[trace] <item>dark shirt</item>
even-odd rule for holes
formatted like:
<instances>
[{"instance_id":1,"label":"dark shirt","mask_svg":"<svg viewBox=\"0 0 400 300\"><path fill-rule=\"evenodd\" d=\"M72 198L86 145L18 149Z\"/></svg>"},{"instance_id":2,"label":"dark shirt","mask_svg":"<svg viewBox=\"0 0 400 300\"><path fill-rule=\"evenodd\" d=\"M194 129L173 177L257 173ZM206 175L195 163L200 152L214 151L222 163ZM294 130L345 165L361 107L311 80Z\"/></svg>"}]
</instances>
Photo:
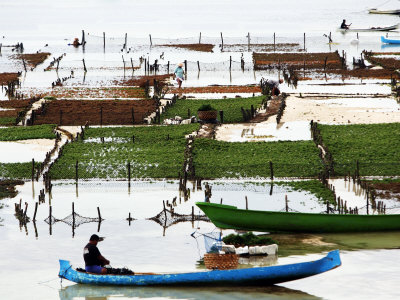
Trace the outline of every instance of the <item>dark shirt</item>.
<instances>
[{"instance_id":1,"label":"dark shirt","mask_svg":"<svg viewBox=\"0 0 400 300\"><path fill-rule=\"evenodd\" d=\"M348 25L345 25L347 24L343 21L341 25L341 29L348 29Z\"/></svg>"},{"instance_id":2,"label":"dark shirt","mask_svg":"<svg viewBox=\"0 0 400 300\"><path fill-rule=\"evenodd\" d=\"M90 243L89 243L85 246L84 251L84 255L83 255L85 263L86 266L90 266L97 265L101 266L102 262L97 258L101 255L100 252L96 246Z\"/></svg>"},{"instance_id":3,"label":"dark shirt","mask_svg":"<svg viewBox=\"0 0 400 300\"><path fill-rule=\"evenodd\" d=\"M279 83L280 85L279 81L269 79L267 82L270 88L271 89L275 88L279 88Z\"/></svg>"}]
</instances>

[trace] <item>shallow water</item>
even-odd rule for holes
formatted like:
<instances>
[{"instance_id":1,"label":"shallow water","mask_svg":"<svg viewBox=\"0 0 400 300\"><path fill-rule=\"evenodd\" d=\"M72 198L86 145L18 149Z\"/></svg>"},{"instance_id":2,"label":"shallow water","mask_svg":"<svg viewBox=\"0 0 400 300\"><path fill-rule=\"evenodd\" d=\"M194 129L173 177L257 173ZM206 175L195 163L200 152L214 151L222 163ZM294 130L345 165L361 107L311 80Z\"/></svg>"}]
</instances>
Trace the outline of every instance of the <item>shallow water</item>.
<instances>
[{"instance_id":1,"label":"shallow water","mask_svg":"<svg viewBox=\"0 0 400 300\"><path fill-rule=\"evenodd\" d=\"M398 295L397 291L390 288L396 281L399 266L396 259L400 250L358 250L354 252L342 252L343 267L318 276L318 286L313 278L281 285L290 289L276 287L268 288L210 288L193 288L179 289L151 288L147 289L127 288L117 289L112 287L96 288L71 284L64 280L62 290L56 276L58 269L57 259L69 259L75 267L82 266L82 249L90 235L99 230L98 222L83 223L74 229L64 222L57 222L50 227L44 220L48 216L50 202L53 216L61 220L71 213L71 206L74 201L75 210L80 216L96 218L99 206L103 220L100 225L99 234L107 238L98 247L114 266L127 266L137 271L193 271L198 269L197 262L204 253L204 243L200 234L213 231L215 227L210 223L202 221L177 223L166 228L147 218L153 217L162 210L162 200L171 201L174 196L178 197L175 213L190 214L194 201L203 201L203 191L192 191L189 201L179 200L176 181L133 181L129 189L127 181L97 181L79 182L78 188L73 181L54 181L51 201L46 193L46 203L40 204L35 223L29 222L26 227L19 228L18 222L13 215L14 203L21 199L29 203L28 214L32 218L33 207L42 184L28 182L19 188L20 193L15 199L3 200L8 206L2 209L3 224L0 228L1 247L0 256L4 258L0 264L2 272L7 272L7 277L0 281L0 297L5 299L75 299L97 297L122 297L126 299L151 297L179 299L200 299L206 297L225 299L232 298L295 299L299 298L312 299L321 297L329 299L346 298L369 294L379 299L384 288L388 288L384 295L389 297ZM210 182L213 191L212 202L219 202L223 197L223 203L245 208L245 195L250 209L282 210L285 206L285 195L289 196L289 208L299 211L323 212L325 205L303 192L295 192L278 185L273 185L272 196L270 184L260 181L253 182L232 180ZM399 233L379 233L379 238L369 235L325 235L326 241L337 243L339 248L352 249L372 249L400 247ZM278 258L277 264L292 263L320 258L321 254ZM364 282L373 276L378 288L365 286ZM380 272L385 265L385 273L377 279L373 274ZM129 224L126 219L130 211L135 220ZM199 238L195 239L190 236L194 231ZM360 271L360 264L367 266ZM225 235L232 230L223 230ZM345 284L350 279L353 285ZM334 288L338 283L342 289ZM18 289L22 283L25 289ZM195 214L200 213L196 207Z\"/></svg>"},{"instance_id":2,"label":"shallow water","mask_svg":"<svg viewBox=\"0 0 400 300\"><path fill-rule=\"evenodd\" d=\"M221 125L216 132L216 139L219 140L233 142L245 142L268 141L288 141L311 140L311 133L309 123L304 121L288 122L277 124L275 118L270 118L266 124L266 122L253 124L235 124Z\"/></svg>"},{"instance_id":3,"label":"shallow water","mask_svg":"<svg viewBox=\"0 0 400 300\"><path fill-rule=\"evenodd\" d=\"M45 159L46 153L50 151L54 146L56 140L46 139L30 139L32 140L14 141L16 142L6 141L0 141L0 163L6 163L29 162L33 159L36 161L42 161Z\"/></svg>"}]
</instances>

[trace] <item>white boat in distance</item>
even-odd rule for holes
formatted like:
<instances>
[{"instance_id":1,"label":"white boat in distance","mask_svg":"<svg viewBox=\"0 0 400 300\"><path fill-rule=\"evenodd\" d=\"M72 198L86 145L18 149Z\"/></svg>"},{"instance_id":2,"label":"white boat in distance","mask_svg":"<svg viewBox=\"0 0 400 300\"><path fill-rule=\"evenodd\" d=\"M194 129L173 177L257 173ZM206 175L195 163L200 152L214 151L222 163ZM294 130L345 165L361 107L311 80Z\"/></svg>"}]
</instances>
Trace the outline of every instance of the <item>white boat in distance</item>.
<instances>
[{"instance_id":1,"label":"white boat in distance","mask_svg":"<svg viewBox=\"0 0 400 300\"><path fill-rule=\"evenodd\" d=\"M381 10L374 8L372 8L368 10L369 13L374 14L389 14L400 15L400 9L388 10Z\"/></svg>"}]
</instances>

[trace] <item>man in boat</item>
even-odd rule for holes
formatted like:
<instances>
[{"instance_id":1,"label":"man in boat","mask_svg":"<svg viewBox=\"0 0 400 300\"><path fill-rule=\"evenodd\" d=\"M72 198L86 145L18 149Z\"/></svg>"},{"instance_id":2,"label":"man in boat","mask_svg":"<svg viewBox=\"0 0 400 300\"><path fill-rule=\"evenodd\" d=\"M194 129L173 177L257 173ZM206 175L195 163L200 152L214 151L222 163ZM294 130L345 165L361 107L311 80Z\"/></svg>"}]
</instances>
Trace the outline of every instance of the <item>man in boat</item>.
<instances>
[{"instance_id":1,"label":"man in boat","mask_svg":"<svg viewBox=\"0 0 400 300\"><path fill-rule=\"evenodd\" d=\"M271 90L271 95L274 96L278 96L280 93L279 85L282 83L283 83L283 79L275 80L273 80L269 79L268 81L267 79L267 84L268 84Z\"/></svg>"},{"instance_id":2,"label":"man in boat","mask_svg":"<svg viewBox=\"0 0 400 300\"><path fill-rule=\"evenodd\" d=\"M349 29L351 25L352 24L347 25L346 22L346 21L344 18L343 21L340 27L342 29Z\"/></svg>"},{"instance_id":3,"label":"man in boat","mask_svg":"<svg viewBox=\"0 0 400 300\"><path fill-rule=\"evenodd\" d=\"M78 47L78 46L82 45L79 41L79 39L77 38L75 38L72 44L74 47Z\"/></svg>"},{"instance_id":4,"label":"man in boat","mask_svg":"<svg viewBox=\"0 0 400 300\"><path fill-rule=\"evenodd\" d=\"M89 243L85 246L83 255L85 263L85 269L87 272L99 274L107 274L107 269L103 266L110 264L110 261L103 257L97 247L98 242L103 240L103 238L100 238L98 235L94 234L90 237Z\"/></svg>"}]
</instances>

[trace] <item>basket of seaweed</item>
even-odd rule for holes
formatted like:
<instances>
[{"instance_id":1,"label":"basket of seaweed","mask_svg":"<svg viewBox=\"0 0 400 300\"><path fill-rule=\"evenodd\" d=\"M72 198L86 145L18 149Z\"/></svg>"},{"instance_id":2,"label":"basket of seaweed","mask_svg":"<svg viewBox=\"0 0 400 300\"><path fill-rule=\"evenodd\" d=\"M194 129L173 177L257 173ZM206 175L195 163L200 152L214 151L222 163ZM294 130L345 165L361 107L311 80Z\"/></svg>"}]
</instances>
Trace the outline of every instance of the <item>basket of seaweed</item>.
<instances>
[{"instance_id":1,"label":"basket of seaweed","mask_svg":"<svg viewBox=\"0 0 400 300\"><path fill-rule=\"evenodd\" d=\"M237 268L238 264L238 256L235 254L228 254L210 253L206 253L204 256L204 263L207 269L216 270L214 269L222 270L233 269Z\"/></svg>"}]
</instances>

